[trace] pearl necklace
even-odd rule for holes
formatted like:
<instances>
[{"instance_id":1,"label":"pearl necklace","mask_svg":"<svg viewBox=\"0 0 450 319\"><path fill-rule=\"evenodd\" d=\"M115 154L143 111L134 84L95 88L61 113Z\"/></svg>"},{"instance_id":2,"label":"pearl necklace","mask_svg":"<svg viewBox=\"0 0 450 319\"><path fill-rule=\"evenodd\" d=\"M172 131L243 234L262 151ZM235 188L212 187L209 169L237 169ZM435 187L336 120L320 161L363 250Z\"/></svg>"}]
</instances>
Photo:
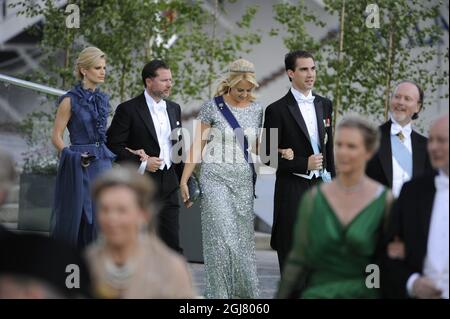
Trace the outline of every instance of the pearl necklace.
<instances>
[{"instance_id":1,"label":"pearl necklace","mask_svg":"<svg viewBox=\"0 0 450 319\"><path fill-rule=\"evenodd\" d=\"M116 264L109 258L105 258L105 272L108 282L114 287L118 289L124 288L128 283L135 271L135 266L133 262L128 262L120 266Z\"/></svg>"}]
</instances>

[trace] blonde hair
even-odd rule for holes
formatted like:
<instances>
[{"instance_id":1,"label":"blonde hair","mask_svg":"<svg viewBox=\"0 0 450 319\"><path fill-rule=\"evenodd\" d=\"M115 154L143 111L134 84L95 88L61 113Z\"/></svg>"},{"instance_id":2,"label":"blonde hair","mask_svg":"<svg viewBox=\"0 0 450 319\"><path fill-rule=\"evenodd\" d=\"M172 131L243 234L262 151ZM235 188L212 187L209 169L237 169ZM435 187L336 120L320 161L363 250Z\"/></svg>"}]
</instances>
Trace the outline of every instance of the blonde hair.
<instances>
[{"instance_id":1,"label":"blonde hair","mask_svg":"<svg viewBox=\"0 0 450 319\"><path fill-rule=\"evenodd\" d=\"M250 62L244 59L238 59L230 64L228 69L228 73L225 77L221 79L215 92L215 96L219 96L228 93L230 89L236 86L241 81L247 81L251 83L255 88L260 87L256 80L254 68L254 65ZM249 97L249 99L252 103L256 98L256 97L252 92Z\"/></svg>"},{"instance_id":2,"label":"blonde hair","mask_svg":"<svg viewBox=\"0 0 450 319\"><path fill-rule=\"evenodd\" d=\"M99 49L95 47L87 47L81 51L76 61L74 70L74 74L77 80L82 80L84 76L81 72L81 68L88 69L94 66L101 58L106 59L106 54L102 51Z\"/></svg>"}]
</instances>

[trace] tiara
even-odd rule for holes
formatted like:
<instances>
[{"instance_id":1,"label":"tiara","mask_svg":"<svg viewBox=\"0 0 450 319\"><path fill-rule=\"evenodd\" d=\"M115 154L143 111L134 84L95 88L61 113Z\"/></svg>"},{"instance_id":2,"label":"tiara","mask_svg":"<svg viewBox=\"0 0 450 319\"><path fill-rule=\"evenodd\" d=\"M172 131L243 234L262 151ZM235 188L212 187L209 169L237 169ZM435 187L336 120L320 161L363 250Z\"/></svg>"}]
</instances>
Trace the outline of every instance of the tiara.
<instances>
[{"instance_id":1,"label":"tiara","mask_svg":"<svg viewBox=\"0 0 450 319\"><path fill-rule=\"evenodd\" d=\"M238 59L230 64L229 67L229 72L238 73L255 73L254 66L253 64L246 60L242 59Z\"/></svg>"},{"instance_id":2,"label":"tiara","mask_svg":"<svg viewBox=\"0 0 450 319\"><path fill-rule=\"evenodd\" d=\"M255 71L253 69L249 68L241 68L243 69L236 70L230 69L229 72L242 73L255 73Z\"/></svg>"}]
</instances>

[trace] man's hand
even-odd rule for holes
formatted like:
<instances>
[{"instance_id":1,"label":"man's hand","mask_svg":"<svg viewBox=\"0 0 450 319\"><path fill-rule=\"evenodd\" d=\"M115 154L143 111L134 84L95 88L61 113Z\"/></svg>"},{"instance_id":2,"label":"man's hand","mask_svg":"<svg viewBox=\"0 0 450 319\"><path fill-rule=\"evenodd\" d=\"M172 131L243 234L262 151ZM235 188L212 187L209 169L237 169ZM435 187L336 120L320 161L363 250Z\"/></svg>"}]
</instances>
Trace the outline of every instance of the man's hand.
<instances>
[{"instance_id":1,"label":"man's hand","mask_svg":"<svg viewBox=\"0 0 450 319\"><path fill-rule=\"evenodd\" d=\"M163 160L159 158L155 157L149 157L147 160L147 170L151 172L156 172L159 168L163 162Z\"/></svg>"},{"instance_id":2,"label":"man's hand","mask_svg":"<svg viewBox=\"0 0 450 319\"><path fill-rule=\"evenodd\" d=\"M308 159L308 170L321 170L323 167L323 155L321 154L314 154L316 155L311 155Z\"/></svg>"},{"instance_id":3,"label":"man's hand","mask_svg":"<svg viewBox=\"0 0 450 319\"><path fill-rule=\"evenodd\" d=\"M415 280L413 286L413 296L419 299L437 299L441 298L442 292L440 289L438 289L430 278L423 276L421 276Z\"/></svg>"},{"instance_id":4,"label":"man's hand","mask_svg":"<svg viewBox=\"0 0 450 319\"><path fill-rule=\"evenodd\" d=\"M281 158L283 158L289 160L293 160L294 158L294 153L292 149L290 148L286 149L281 149L277 150L281 153Z\"/></svg>"},{"instance_id":5,"label":"man's hand","mask_svg":"<svg viewBox=\"0 0 450 319\"><path fill-rule=\"evenodd\" d=\"M140 156L140 160L143 161L144 161L148 160L149 156L147 155L143 149L136 150L132 150L132 149L126 147L126 149L130 152L135 155Z\"/></svg>"},{"instance_id":6,"label":"man's hand","mask_svg":"<svg viewBox=\"0 0 450 319\"><path fill-rule=\"evenodd\" d=\"M392 259L404 259L406 254L405 253L405 249L404 244L397 235L394 240L395 241L390 242L387 247L387 252L388 256Z\"/></svg>"}]
</instances>

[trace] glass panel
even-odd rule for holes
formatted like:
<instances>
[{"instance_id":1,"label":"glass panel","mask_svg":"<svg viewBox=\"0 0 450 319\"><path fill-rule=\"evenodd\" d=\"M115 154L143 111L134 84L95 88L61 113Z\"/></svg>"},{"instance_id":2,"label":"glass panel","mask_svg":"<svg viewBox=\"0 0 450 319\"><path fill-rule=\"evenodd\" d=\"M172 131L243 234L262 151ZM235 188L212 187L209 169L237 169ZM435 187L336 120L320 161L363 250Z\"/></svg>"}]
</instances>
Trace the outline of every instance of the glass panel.
<instances>
[{"instance_id":1,"label":"glass panel","mask_svg":"<svg viewBox=\"0 0 450 319\"><path fill-rule=\"evenodd\" d=\"M59 97L55 95L46 94L38 91L34 88L27 88L0 80L0 148L7 150L14 158L17 164L18 177L8 195L7 201L0 209L0 223L8 228L24 231L48 232L54 193L54 186L57 164L57 152L51 141L51 136L56 110L56 104Z\"/></svg>"}]
</instances>

